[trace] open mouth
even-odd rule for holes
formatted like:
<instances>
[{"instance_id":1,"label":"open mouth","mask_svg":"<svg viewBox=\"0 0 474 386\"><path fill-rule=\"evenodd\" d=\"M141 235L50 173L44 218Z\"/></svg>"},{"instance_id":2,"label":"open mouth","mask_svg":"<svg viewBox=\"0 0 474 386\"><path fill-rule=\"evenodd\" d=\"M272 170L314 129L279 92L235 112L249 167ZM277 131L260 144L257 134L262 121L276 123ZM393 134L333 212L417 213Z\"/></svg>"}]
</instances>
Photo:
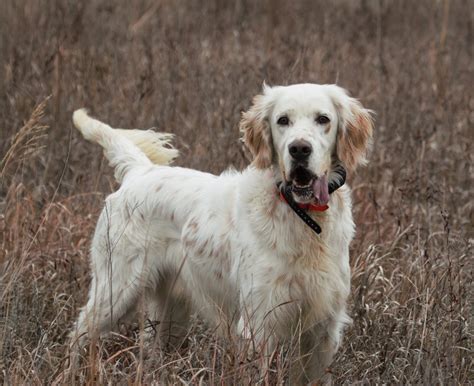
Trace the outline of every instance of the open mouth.
<instances>
[{"instance_id":1,"label":"open mouth","mask_svg":"<svg viewBox=\"0 0 474 386\"><path fill-rule=\"evenodd\" d=\"M325 174L319 177L310 172L306 168L296 167L290 176L291 180L287 183L291 186L291 190L294 197L295 201L302 203L307 203L314 202L319 205L326 205L329 200L329 196L327 174Z\"/></svg>"},{"instance_id":2,"label":"open mouth","mask_svg":"<svg viewBox=\"0 0 474 386\"><path fill-rule=\"evenodd\" d=\"M293 184L291 185L292 189L291 190L293 194L299 198L307 200L311 200L314 196L312 186L310 185L304 186L300 186Z\"/></svg>"}]
</instances>

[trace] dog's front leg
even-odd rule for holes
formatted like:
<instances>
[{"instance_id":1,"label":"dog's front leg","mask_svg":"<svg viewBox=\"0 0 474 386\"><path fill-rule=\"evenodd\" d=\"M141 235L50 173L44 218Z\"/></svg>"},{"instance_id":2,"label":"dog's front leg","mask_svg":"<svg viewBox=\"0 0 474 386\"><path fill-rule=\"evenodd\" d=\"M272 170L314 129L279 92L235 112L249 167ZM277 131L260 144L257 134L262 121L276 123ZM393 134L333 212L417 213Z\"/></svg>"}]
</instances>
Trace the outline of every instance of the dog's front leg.
<instances>
[{"instance_id":1,"label":"dog's front leg","mask_svg":"<svg viewBox=\"0 0 474 386\"><path fill-rule=\"evenodd\" d=\"M270 367L273 355L278 344L280 338L285 336L287 332L291 330L291 322L298 313L298 309L295 302L288 301L288 294L282 298L270 295L275 294L282 295L283 291L267 291L264 287L256 288L254 287L242 296L241 301L241 315L237 327L238 333L242 339L242 348L241 352L249 359L257 360L260 364L262 379L266 376Z\"/></svg>"},{"instance_id":2,"label":"dog's front leg","mask_svg":"<svg viewBox=\"0 0 474 386\"><path fill-rule=\"evenodd\" d=\"M347 315L344 307L333 317L327 320L317 323L306 331L301 333L298 340L298 354L295 361L292 364L290 374L291 384L304 384L318 381L324 384L330 383L330 375L327 370L341 341L344 327L352 321Z\"/></svg>"},{"instance_id":3,"label":"dog's front leg","mask_svg":"<svg viewBox=\"0 0 474 386\"><path fill-rule=\"evenodd\" d=\"M307 331L299 335L296 354L290 368L290 383L295 385L306 384L316 382L326 384L328 380L326 374L326 370L331 362L335 352L336 346L329 336L325 333L321 334L321 331Z\"/></svg>"},{"instance_id":4,"label":"dog's front leg","mask_svg":"<svg viewBox=\"0 0 474 386\"><path fill-rule=\"evenodd\" d=\"M263 324L261 327L255 327L260 324L254 319L250 321L247 314L241 316L237 326L238 334L241 339L240 350L240 354L242 358L248 361L255 361L259 362L261 378L264 379L268 375L268 371L271 365L272 357L276 347L276 339L274 335L269 332L269 328Z\"/></svg>"}]
</instances>

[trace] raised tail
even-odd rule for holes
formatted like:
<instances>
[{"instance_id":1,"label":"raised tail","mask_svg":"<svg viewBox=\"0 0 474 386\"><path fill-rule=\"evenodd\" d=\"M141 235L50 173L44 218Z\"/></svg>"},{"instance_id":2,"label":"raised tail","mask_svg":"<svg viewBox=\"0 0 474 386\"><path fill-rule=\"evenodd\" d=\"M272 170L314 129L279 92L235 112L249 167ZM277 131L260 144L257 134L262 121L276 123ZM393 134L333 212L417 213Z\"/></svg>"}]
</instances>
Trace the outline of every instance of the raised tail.
<instances>
[{"instance_id":1,"label":"raised tail","mask_svg":"<svg viewBox=\"0 0 474 386\"><path fill-rule=\"evenodd\" d=\"M133 130L115 129L104 123L90 117L85 109L78 109L73 114L73 122L77 129L81 131L85 139L97 143L103 147L106 158L115 169L115 177L120 183L127 173L136 166L145 166L155 164L165 165L170 163L178 155L178 151L172 147L170 143L172 138L171 134L158 133L151 130Z\"/></svg>"}]
</instances>

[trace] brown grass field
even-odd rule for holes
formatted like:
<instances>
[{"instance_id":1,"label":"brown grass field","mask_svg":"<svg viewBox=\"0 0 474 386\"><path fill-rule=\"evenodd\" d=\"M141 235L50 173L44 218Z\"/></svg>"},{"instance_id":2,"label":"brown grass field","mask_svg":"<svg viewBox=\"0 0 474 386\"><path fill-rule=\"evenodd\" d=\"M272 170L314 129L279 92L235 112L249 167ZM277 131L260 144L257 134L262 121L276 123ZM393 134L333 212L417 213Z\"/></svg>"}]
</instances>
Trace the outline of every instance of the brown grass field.
<instances>
[{"instance_id":1,"label":"brown grass field","mask_svg":"<svg viewBox=\"0 0 474 386\"><path fill-rule=\"evenodd\" d=\"M95 0L4 0L0 1L0 299L0 384L49 384L58 377L67 359L66 336L85 298L89 283L88 246L104 197L117 187L99 148L83 140L71 124L73 109L85 106L97 117L117 127L153 127L176 134L176 144L182 153L176 164L218 173L230 165L242 169L248 162L239 140L238 120L264 82L271 84L307 82L340 84L376 112L376 137L369 165L351 177L357 233L350 256L353 275L350 313L353 319L330 370L334 384L473 384L473 247L474 5L473 0L351 0L273 1ZM83 364L69 381L92 384L252 384L258 381L259 358L245 358L234 340L219 338L197 318L185 348L168 352L144 345L138 324L124 325L116 335L92 344ZM273 371L260 383L284 383L287 372L286 351L276 351Z\"/></svg>"}]
</instances>

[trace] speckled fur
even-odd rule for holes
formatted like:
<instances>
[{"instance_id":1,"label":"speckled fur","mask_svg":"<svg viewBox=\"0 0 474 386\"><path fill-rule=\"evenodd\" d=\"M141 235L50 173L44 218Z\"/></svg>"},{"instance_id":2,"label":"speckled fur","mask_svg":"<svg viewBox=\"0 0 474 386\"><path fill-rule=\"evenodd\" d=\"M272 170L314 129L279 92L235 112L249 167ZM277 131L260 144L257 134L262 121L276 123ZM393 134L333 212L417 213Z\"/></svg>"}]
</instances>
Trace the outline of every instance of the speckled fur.
<instances>
[{"instance_id":1,"label":"speckled fur","mask_svg":"<svg viewBox=\"0 0 474 386\"><path fill-rule=\"evenodd\" d=\"M346 313L346 302L350 288L349 244L354 234L349 187L344 186L332 194L327 212L312 214L324 230L317 236L279 198L275 185L282 172L278 164L268 164L269 150L258 147L267 155L258 158L258 149L253 149L259 162L241 172L229 171L217 176L189 169L152 164L149 145L142 153L142 144L79 111L75 113L74 122L86 137L103 145L110 162L117 168L122 187L108 197L98 222L91 249L92 282L88 302L81 312L73 333L82 343L86 334L106 333L135 308L138 299L144 295L151 314L160 320L185 326L189 313L183 299L192 301L192 305L210 322L228 331L229 327L243 338L252 339L264 353L271 353L276 344L299 340L299 352L293 366L292 377L293 383L302 383L318 379L330 363L342 336L343 327L350 320ZM246 126L247 136L253 138L251 126ZM162 151L159 143L153 150L158 153ZM156 155L155 159L168 159ZM179 305L179 312L172 312Z\"/></svg>"}]
</instances>

